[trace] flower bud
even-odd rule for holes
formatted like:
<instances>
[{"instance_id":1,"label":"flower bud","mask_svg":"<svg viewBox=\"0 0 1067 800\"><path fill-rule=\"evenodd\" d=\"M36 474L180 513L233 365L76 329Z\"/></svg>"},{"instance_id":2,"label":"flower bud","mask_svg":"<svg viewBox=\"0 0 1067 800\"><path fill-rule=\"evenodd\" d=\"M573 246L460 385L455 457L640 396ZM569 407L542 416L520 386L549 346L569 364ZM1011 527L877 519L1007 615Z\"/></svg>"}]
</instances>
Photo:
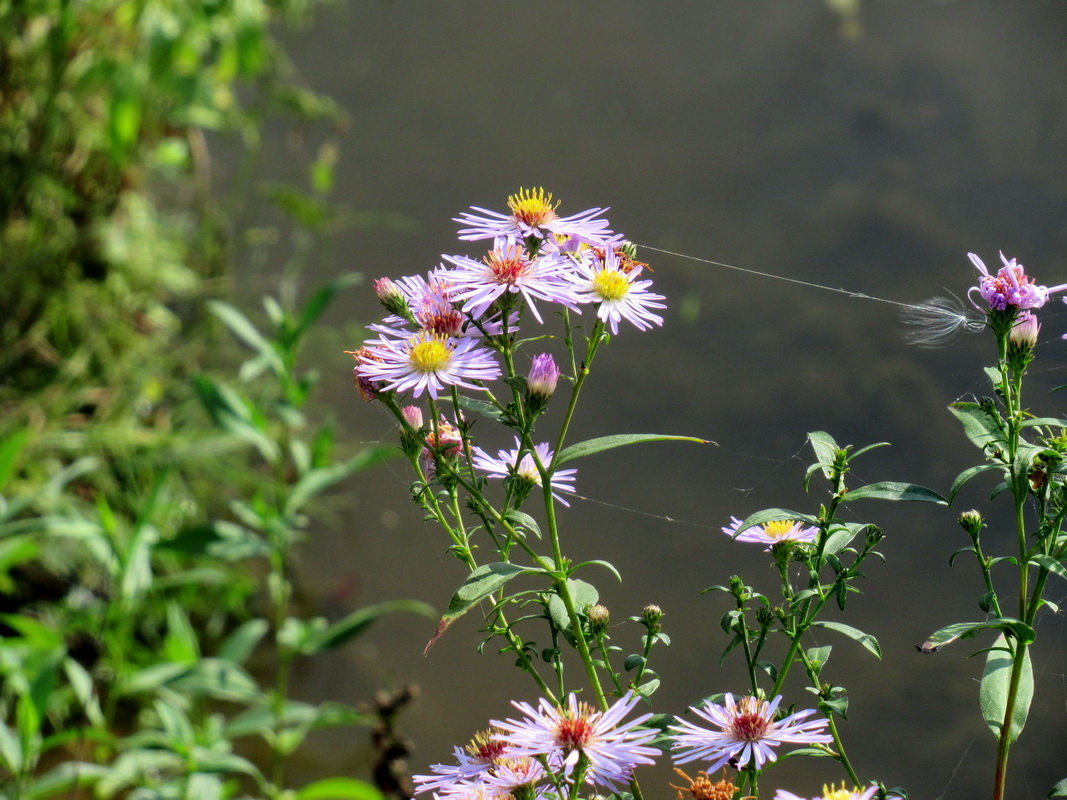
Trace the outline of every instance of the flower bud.
<instances>
[{"instance_id":1,"label":"flower bud","mask_svg":"<svg viewBox=\"0 0 1067 800\"><path fill-rule=\"evenodd\" d=\"M660 631L661 627L661 621L664 613L658 605L652 604L648 604L642 611L642 619L649 632L654 634Z\"/></svg>"},{"instance_id":2,"label":"flower bud","mask_svg":"<svg viewBox=\"0 0 1067 800\"><path fill-rule=\"evenodd\" d=\"M1040 324L1036 315L1029 311L1023 310L1018 313L1014 324L1009 332L1009 343L1016 348L1032 350L1036 345L1040 328Z\"/></svg>"},{"instance_id":3,"label":"flower bud","mask_svg":"<svg viewBox=\"0 0 1067 800\"><path fill-rule=\"evenodd\" d=\"M961 513L958 518L958 524L973 537L977 536L985 524L981 514L976 510L972 509Z\"/></svg>"},{"instance_id":4,"label":"flower bud","mask_svg":"<svg viewBox=\"0 0 1067 800\"><path fill-rule=\"evenodd\" d=\"M526 391L528 407L535 411L540 411L555 391L560 374L560 370L550 354L544 353L534 357L528 374Z\"/></svg>"},{"instance_id":5,"label":"flower bud","mask_svg":"<svg viewBox=\"0 0 1067 800\"><path fill-rule=\"evenodd\" d=\"M383 277L375 280L373 285L376 296L382 304L390 313L407 319L412 316L406 299L398 286L389 277Z\"/></svg>"},{"instance_id":6,"label":"flower bud","mask_svg":"<svg viewBox=\"0 0 1067 800\"><path fill-rule=\"evenodd\" d=\"M453 461L459 456L462 445L462 438L458 429L442 418L438 423L437 432L431 431L425 437L425 446L422 453L422 464L427 476L437 476L437 465L439 461Z\"/></svg>"},{"instance_id":7,"label":"flower bud","mask_svg":"<svg viewBox=\"0 0 1067 800\"><path fill-rule=\"evenodd\" d=\"M417 431L423 427L424 422L421 408L414 405L409 405L401 408L401 413L404 420L411 428Z\"/></svg>"},{"instance_id":8,"label":"flower bud","mask_svg":"<svg viewBox=\"0 0 1067 800\"><path fill-rule=\"evenodd\" d=\"M610 619L610 614L609 610L605 605L597 604L588 608L586 614L588 619L590 631L594 635L600 635L607 629Z\"/></svg>"}]
</instances>

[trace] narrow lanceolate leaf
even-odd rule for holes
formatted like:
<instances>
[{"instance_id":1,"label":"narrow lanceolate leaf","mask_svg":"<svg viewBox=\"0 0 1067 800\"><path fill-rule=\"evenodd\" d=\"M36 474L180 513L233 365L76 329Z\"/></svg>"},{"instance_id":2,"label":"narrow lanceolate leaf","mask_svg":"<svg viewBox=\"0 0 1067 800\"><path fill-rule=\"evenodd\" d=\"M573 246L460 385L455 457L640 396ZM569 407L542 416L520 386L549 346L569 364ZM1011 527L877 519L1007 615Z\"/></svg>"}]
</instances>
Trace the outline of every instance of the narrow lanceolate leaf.
<instances>
[{"instance_id":1,"label":"narrow lanceolate leaf","mask_svg":"<svg viewBox=\"0 0 1067 800\"><path fill-rule=\"evenodd\" d=\"M983 717L993 734L999 740L1005 727L1005 717L1013 660L1013 652L1009 647L1020 647L1018 641L1010 645L1001 633L992 649L988 652L980 688L980 705ZM1007 733L1011 742L1017 739L1025 724L1033 694L1033 675L1028 648L1024 654L1014 707Z\"/></svg>"},{"instance_id":2,"label":"narrow lanceolate leaf","mask_svg":"<svg viewBox=\"0 0 1067 800\"><path fill-rule=\"evenodd\" d=\"M567 586L574 608L580 614L599 601L599 592L593 585L578 579L567 579ZM554 624L566 637L572 643L576 641L570 618L565 604L559 594L550 596L548 610Z\"/></svg>"},{"instance_id":3,"label":"narrow lanceolate leaf","mask_svg":"<svg viewBox=\"0 0 1067 800\"><path fill-rule=\"evenodd\" d=\"M670 435L648 434L620 434L600 437L577 443L566 448L559 453L556 462L557 466L576 459L615 448L633 444L657 441L686 441L704 444L715 444L707 440L694 437Z\"/></svg>"},{"instance_id":4,"label":"narrow lanceolate leaf","mask_svg":"<svg viewBox=\"0 0 1067 800\"><path fill-rule=\"evenodd\" d=\"M1030 561L1037 564L1048 571L1059 576L1067 581L1067 569L1062 562L1047 554L1036 554L1030 558Z\"/></svg>"},{"instance_id":5,"label":"narrow lanceolate leaf","mask_svg":"<svg viewBox=\"0 0 1067 800\"><path fill-rule=\"evenodd\" d=\"M965 435L978 447L984 450L988 445L1004 441L999 420L993 415L982 409L979 404L968 402L959 402L948 405L950 412L959 419L963 426Z\"/></svg>"},{"instance_id":6,"label":"narrow lanceolate leaf","mask_svg":"<svg viewBox=\"0 0 1067 800\"><path fill-rule=\"evenodd\" d=\"M348 460L329 466L310 470L303 475L293 488L285 504L285 514L290 515L295 514L311 499L335 484L355 473L381 462L397 454L396 448L391 446L376 446L364 449Z\"/></svg>"},{"instance_id":7,"label":"narrow lanceolate leaf","mask_svg":"<svg viewBox=\"0 0 1067 800\"><path fill-rule=\"evenodd\" d=\"M967 469L960 473L953 482L948 499L951 503L964 485L979 474L994 469L1004 469L1000 464L985 463Z\"/></svg>"},{"instance_id":8,"label":"narrow lanceolate leaf","mask_svg":"<svg viewBox=\"0 0 1067 800\"><path fill-rule=\"evenodd\" d=\"M282 371L284 367L280 356L271 342L266 339L244 314L231 305L221 301L214 300L207 303L211 312L230 329L232 333L246 345L270 362L275 371Z\"/></svg>"},{"instance_id":9,"label":"narrow lanceolate leaf","mask_svg":"<svg viewBox=\"0 0 1067 800\"><path fill-rule=\"evenodd\" d=\"M831 479L833 473L832 469L836 458L836 453L840 449L832 436L824 431L808 432L808 438L816 455L818 467L822 470L824 477Z\"/></svg>"},{"instance_id":10,"label":"narrow lanceolate leaf","mask_svg":"<svg viewBox=\"0 0 1067 800\"><path fill-rule=\"evenodd\" d=\"M994 618L980 622L974 622L956 623L943 627L930 636L922 645L915 645L921 652L927 654L934 653L959 639L972 637L982 630L993 629L1012 632L1016 639L1029 643L1035 639L1035 632L1030 626L1014 618Z\"/></svg>"},{"instance_id":11,"label":"narrow lanceolate leaf","mask_svg":"<svg viewBox=\"0 0 1067 800\"><path fill-rule=\"evenodd\" d=\"M849 625L834 621L816 621L811 625L814 627L821 627L838 632L852 639L860 644L877 658L881 659L882 655L879 643L875 637Z\"/></svg>"},{"instance_id":12,"label":"narrow lanceolate leaf","mask_svg":"<svg viewBox=\"0 0 1067 800\"><path fill-rule=\"evenodd\" d=\"M302 644L300 649L303 654L313 654L338 647L360 634L385 614L396 612L409 612L432 618L436 616L436 611L428 604L413 600L394 600L359 609L330 625L324 630L313 634Z\"/></svg>"},{"instance_id":13,"label":"narrow lanceolate leaf","mask_svg":"<svg viewBox=\"0 0 1067 800\"><path fill-rule=\"evenodd\" d=\"M424 656L455 620L517 576L524 573L541 571L536 569L505 562L496 562L478 567L468 577L462 586L457 589L450 602L448 610L441 618L433 635L423 650Z\"/></svg>"},{"instance_id":14,"label":"narrow lanceolate leaf","mask_svg":"<svg viewBox=\"0 0 1067 800\"><path fill-rule=\"evenodd\" d=\"M895 501L915 501L932 502L943 505L947 504L944 497L930 489L914 484L889 481L883 481L866 485L850 491L841 497L841 502L848 502L863 499L879 499Z\"/></svg>"},{"instance_id":15,"label":"narrow lanceolate leaf","mask_svg":"<svg viewBox=\"0 0 1067 800\"><path fill-rule=\"evenodd\" d=\"M813 516L796 511L780 508L772 508L755 512L744 519L737 527L734 538L749 528L755 526L762 525L768 522L785 520L806 522L812 525L818 525L818 519Z\"/></svg>"},{"instance_id":16,"label":"narrow lanceolate leaf","mask_svg":"<svg viewBox=\"0 0 1067 800\"><path fill-rule=\"evenodd\" d=\"M1067 797L1067 777L1057 783L1049 792L1048 796L1049 798L1062 797Z\"/></svg>"},{"instance_id":17,"label":"narrow lanceolate leaf","mask_svg":"<svg viewBox=\"0 0 1067 800\"><path fill-rule=\"evenodd\" d=\"M306 785L296 793L295 800L385 800L384 795L372 785L366 782L344 777L336 777L321 780Z\"/></svg>"}]
</instances>

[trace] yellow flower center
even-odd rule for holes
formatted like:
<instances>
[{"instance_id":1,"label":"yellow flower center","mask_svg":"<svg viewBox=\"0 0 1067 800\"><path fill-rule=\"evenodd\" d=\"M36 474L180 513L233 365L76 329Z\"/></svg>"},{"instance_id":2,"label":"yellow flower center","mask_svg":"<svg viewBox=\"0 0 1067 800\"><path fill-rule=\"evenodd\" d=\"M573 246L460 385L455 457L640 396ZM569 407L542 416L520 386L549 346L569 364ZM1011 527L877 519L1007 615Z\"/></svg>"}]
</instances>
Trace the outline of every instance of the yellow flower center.
<instances>
[{"instance_id":1,"label":"yellow flower center","mask_svg":"<svg viewBox=\"0 0 1067 800\"><path fill-rule=\"evenodd\" d=\"M507 204L515 219L533 227L539 227L558 218L554 209L559 205L558 201L553 202L552 194L545 192L543 188L527 190L520 188L519 192L508 197Z\"/></svg>"},{"instance_id":2,"label":"yellow flower center","mask_svg":"<svg viewBox=\"0 0 1067 800\"><path fill-rule=\"evenodd\" d=\"M448 366L452 356L451 351L442 339L434 337L425 339L412 346L409 355L409 362L415 370L424 373L437 372Z\"/></svg>"},{"instance_id":3,"label":"yellow flower center","mask_svg":"<svg viewBox=\"0 0 1067 800\"><path fill-rule=\"evenodd\" d=\"M592 280L593 290L605 301L616 301L625 297L630 288L630 284L626 277L623 273L612 270L601 270L595 274Z\"/></svg>"},{"instance_id":4,"label":"yellow flower center","mask_svg":"<svg viewBox=\"0 0 1067 800\"><path fill-rule=\"evenodd\" d=\"M828 786L824 785L823 790L823 800L851 800L859 790L851 791L845 788L845 784L843 782L841 786L837 791Z\"/></svg>"},{"instance_id":5,"label":"yellow flower center","mask_svg":"<svg viewBox=\"0 0 1067 800\"><path fill-rule=\"evenodd\" d=\"M769 522L764 525L764 532L769 536L773 538L781 538L791 531L795 524L795 520L778 520Z\"/></svg>"}]
</instances>

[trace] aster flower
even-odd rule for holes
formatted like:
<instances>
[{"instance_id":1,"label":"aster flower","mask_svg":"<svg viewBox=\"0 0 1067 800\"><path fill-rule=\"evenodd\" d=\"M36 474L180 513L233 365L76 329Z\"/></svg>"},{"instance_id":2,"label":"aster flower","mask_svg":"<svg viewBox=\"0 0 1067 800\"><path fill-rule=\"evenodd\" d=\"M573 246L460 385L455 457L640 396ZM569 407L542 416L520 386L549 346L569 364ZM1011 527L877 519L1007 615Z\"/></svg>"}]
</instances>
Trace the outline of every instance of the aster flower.
<instances>
[{"instance_id":1,"label":"aster flower","mask_svg":"<svg viewBox=\"0 0 1067 800\"><path fill-rule=\"evenodd\" d=\"M495 458L476 446L472 450L474 467L488 474L488 478L504 478L515 476L529 482L530 485L542 486L541 477L533 457L527 449L520 459L521 446L517 436L515 442L516 448L509 450L499 450ZM553 495L564 506L570 506L557 492L573 493L576 469L557 470L552 474L550 482ZM535 444L534 450L540 463L545 466L551 462L553 454L548 443Z\"/></svg>"},{"instance_id":2,"label":"aster flower","mask_svg":"<svg viewBox=\"0 0 1067 800\"><path fill-rule=\"evenodd\" d=\"M512 703L525 717L519 720L492 721L492 726L502 732L497 736L506 745L505 754L509 757L545 757L550 767L559 769L562 775L571 776L580 762L584 767L584 782L593 785L602 785L614 790L617 783L629 780L636 765L653 763L660 750L647 745L659 734L656 730L639 727L653 715L643 714L627 722L622 722L640 700L632 692L628 692L606 711L600 711L578 701L572 692L561 707L556 707L542 697L537 708L517 701Z\"/></svg>"},{"instance_id":3,"label":"aster flower","mask_svg":"<svg viewBox=\"0 0 1067 800\"><path fill-rule=\"evenodd\" d=\"M462 437L458 429L442 417L438 423L436 432L432 430L426 434L420 457L421 464L424 472L429 478L436 476L438 459L443 459L452 464L459 455L462 445Z\"/></svg>"},{"instance_id":4,"label":"aster flower","mask_svg":"<svg viewBox=\"0 0 1067 800\"><path fill-rule=\"evenodd\" d=\"M475 339L442 336L423 331L399 339L381 338L367 343L362 358L357 358L356 377L377 383L382 391L412 391L416 398L427 392L434 400L445 386L455 385L475 389L482 388L470 382L491 380L500 377L501 371L492 351L479 345Z\"/></svg>"},{"instance_id":5,"label":"aster flower","mask_svg":"<svg viewBox=\"0 0 1067 800\"><path fill-rule=\"evenodd\" d=\"M598 253L594 251L576 261L574 270L570 275L580 303L597 303L597 315L608 327L612 334L617 334L619 321L624 318L640 330L647 330L656 325L662 325L663 319L650 309L665 309L664 296L647 291L652 281L638 279L642 271L640 262L621 258L615 247L608 247Z\"/></svg>"},{"instance_id":6,"label":"aster flower","mask_svg":"<svg viewBox=\"0 0 1067 800\"><path fill-rule=\"evenodd\" d=\"M1010 307L1017 309L1032 309L1042 307L1051 293L1067 289L1067 283L1050 288L1036 284L1025 272L1025 268L1014 259L1008 260L1001 251L1000 255L1003 265L995 275L991 274L982 260L974 253L967 254L980 274L978 286L972 288L967 292L973 304L978 307L972 296L976 291L985 302L990 310L1002 311Z\"/></svg>"},{"instance_id":7,"label":"aster flower","mask_svg":"<svg viewBox=\"0 0 1067 800\"><path fill-rule=\"evenodd\" d=\"M724 706L708 701L701 707L690 707L696 715L713 724L717 729L707 729L682 720L670 728L675 734L673 748L678 751L674 757L675 763L682 764L698 759L713 761L706 772L713 772L726 764L741 769L752 763L757 770L777 758L773 748L783 744L824 744L832 741L832 736L821 732L829 725L827 719L821 718L805 721L815 711L811 709L802 710L775 722L774 716L782 697L778 695L771 702L747 695L736 702L732 694L726 693Z\"/></svg>"},{"instance_id":8,"label":"aster flower","mask_svg":"<svg viewBox=\"0 0 1067 800\"><path fill-rule=\"evenodd\" d=\"M810 800L871 800L877 791L878 787L873 785L864 790L856 789L848 790L843 782L839 789L834 789L830 786L823 786L823 794ZM788 791L779 789L775 795L774 800L806 800Z\"/></svg>"},{"instance_id":9,"label":"aster flower","mask_svg":"<svg viewBox=\"0 0 1067 800\"><path fill-rule=\"evenodd\" d=\"M381 387L376 381L364 377L361 373L361 367L369 363L374 363L381 360L370 350L365 346L353 351L345 351L345 353L351 355L356 362L353 371L353 382L359 394L365 401L370 402L374 400L379 396Z\"/></svg>"},{"instance_id":10,"label":"aster flower","mask_svg":"<svg viewBox=\"0 0 1067 800\"><path fill-rule=\"evenodd\" d=\"M463 303L463 311L478 319L505 293L521 294L539 323L542 319L534 303L535 299L558 303L577 310L577 303L572 286L563 276L570 267L570 260L554 252L533 258L529 257L522 245L509 238L498 238L493 249L481 262L464 256L442 256L455 267L445 273L454 288L453 298Z\"/></svg>"},{"instance_id":11,"label":"aster flower","mask_svg":"<svg viewBox=\"0 0 1067 800\"><path fill-rule=\"evenodd\" d=\"M428 791L440 791L446 794L452 794L460 787L465 788L485 774L503 754L504 745L494 737L493 731L487 730L475 735L465 749L458 747L452 749L457 764L435 764L430 767L431 775L416 775L412 778L417 787L416 794Z\"/></svg>"},{"instance_id":12,"label":"aster flower","mask_svg":"<svg viewBox=\"0 0 1067 800\"><path fill-rule=\"evenodd\" d=\"M607 208L593 208L568 217L560 217L556 212L559 203L541 188L528 190L520 188L519 192L508 197L507 203L510 214L505 214L477 207L471 207L476 214L465 212L453 220L469 227L461 228L457 237L461 240L470 241L508 236L523 240L532 238L542 240L560 237L595 244L603 244L613 238L606 219L596 218Z\"/></svg>"},{"instance_id":13,"label":"aster flower","mask_svg":"<svg viewBox=\"0 0 1067 800\"><path fill-rule=\"evenodd\" d=\"M509 798L525 787L532 788L546 777L545 769L540 762L532 758L515 758L501 757L496 760L491 769L481 775L481 783L486 797L497 798Z\"/></svg>"},{"instance_id":14,"label":"aster flower","mask_svg":"<svg viewBox=\"0 0 1067 800\"><path fill-rule=\"evenodd\" d=\"M813 542L818 534L818 528L810 526L803 526L800 522L793 520L776 520L760 525L751 526L738 532L743 521L731 516L732 524L721 528L722 532L732 537L737 541L762 543L767 545L764 551L769 551L774 546L784 542Z\"/></svg>"}]
</instances>

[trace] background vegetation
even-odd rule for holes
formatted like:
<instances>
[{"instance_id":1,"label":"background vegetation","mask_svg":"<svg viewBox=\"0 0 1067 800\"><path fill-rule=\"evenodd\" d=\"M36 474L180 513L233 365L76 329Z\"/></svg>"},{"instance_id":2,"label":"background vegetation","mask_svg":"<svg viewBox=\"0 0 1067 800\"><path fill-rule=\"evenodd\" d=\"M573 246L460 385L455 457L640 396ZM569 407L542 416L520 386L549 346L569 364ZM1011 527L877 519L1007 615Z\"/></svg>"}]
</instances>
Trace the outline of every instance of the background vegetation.
<instances>
[{"instance_id":1,"label":"background vegetation","mask_svg":"<svg viewBox=\"0 0 1067 800\"><path fill-rule=\"evenodd\" d=\"M285 797L381 797L370 783L331 775L292 789L285 768L312 730L376 724L376 781L383 791L403 794L402 745L391 723L408 694L379 698L374 708L291 699L290 676L301 660L343 645L388 610L428 611L421 604L394 602L320 618L294 598L292 567L320 492L382 458L381 449L336 448L330 418L305 416L317 377L298 363L299 348L335 295L359 279L351 274L305 294L296 278L300 257L331 220L332 139L344 121L331 101L299 85L276 36L310 18L314 0L86 0L7 0L0 5L0 554L0 795L11 800L75 796L161 798ZM256 321L230 303L233 253L275 244L292 259L280 297L267 297ZM325 139L294 185L261 186L255 177L264 127L272 120ZM249 200L265 195L286 218L278 230L249 217ZM211 154L222 147L240 168L219 185Z\"/></svg>"}]
</instances>

